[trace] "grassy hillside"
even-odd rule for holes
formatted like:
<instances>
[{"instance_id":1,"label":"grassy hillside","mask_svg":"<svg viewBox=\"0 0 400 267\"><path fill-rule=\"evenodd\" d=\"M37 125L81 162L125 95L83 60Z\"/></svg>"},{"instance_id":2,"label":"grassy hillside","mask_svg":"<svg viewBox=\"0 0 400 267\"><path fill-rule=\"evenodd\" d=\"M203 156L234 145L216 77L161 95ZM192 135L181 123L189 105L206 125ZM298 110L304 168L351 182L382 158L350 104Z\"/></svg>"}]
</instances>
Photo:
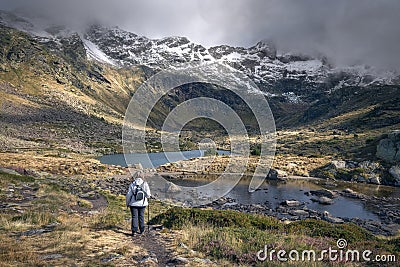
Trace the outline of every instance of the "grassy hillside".
<instances>
[{"instance_id":1,"label":"grassy hillside","mask_svg":"<svg viewBox=\"0 0 400 267\"><path fill-rule=\"evenodd\" d=\"M126 107L133 91L143 80L146 72L141 67L126 69L116 69L87 60L83 44L77 35L57 43L50 41L43 43L22 32L2 26L0 26L0 95L1 115L0 120L2 124L0 135L2 149L7 150L30 148L62 147L78 152L90 151L94 152L99 148L110 152L120 150L120 131Z\"/></svg>"}]
</instances>

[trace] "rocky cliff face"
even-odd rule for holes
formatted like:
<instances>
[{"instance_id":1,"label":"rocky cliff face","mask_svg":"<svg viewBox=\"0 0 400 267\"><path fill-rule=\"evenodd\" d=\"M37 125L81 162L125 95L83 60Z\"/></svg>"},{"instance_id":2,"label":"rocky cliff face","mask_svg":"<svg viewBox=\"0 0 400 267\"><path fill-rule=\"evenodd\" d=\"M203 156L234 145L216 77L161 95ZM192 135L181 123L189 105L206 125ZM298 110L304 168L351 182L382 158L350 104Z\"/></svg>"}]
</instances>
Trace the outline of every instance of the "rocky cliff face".
<instances>
[{"instance_id":1,"label":"rocky cliff face","mask_svg":"<svg viewBox=\"0 0 400 267\"><path fill-rule=\"evenodd\" d=\"M122 122L125 110L133 89L144 80L144 73L141 68L131 68L128 72L122 69L116 70L95 61L88 61L84 44L78 34L63 37L57 40L38 38L14 29L0 25L0 122L2 126L0 130L0 147L2 151L16 151L20 149L63 147L74 152L96 152L97 147L101 153L114 151L118 148L120 141L120 126ZM104 151L104 144L109 147Z\"/></svg>"},{"instance_id":2,"label":"rocky cliff face","mask_svg":"<svg viewBox=\"0 0 400 267\"><path fill-rule=\"evenodd\" d=\"M321 94L325 94L347 86L363 86L385 84L394 84L398 82L398 75L390 72L380 73L371 67L363 66L355 66L343 68L336 68L330 65L327 58L314 58L306 55L286 54L278 54L276 47L270 42L262 41L251 47L247 48L224 45L208 48L194 43L183 37L169 37L161 39L151 39L116 28L107 28L96 25L90 27L84 34L84 39L93 44L113 62L119 66L144 65L157 69L166 68L175 64L195 61L210 62L217 61L231 66L249 76L269 98L280 98L287 102L296 104L303 103L309 103L319 98Z\"/></svg>"},{"instance_id":3,"label":"rocky cliff face","mask_svg":"<svg viewBox=\"0 0 400 267\"><path fill-rule=\"evenodd\" d=\"M306 55L288 54L280 54L271 42L261 41L249 48L224 45L208 48L192 42L184 37L168 37L161 39L151 39L117 28L109 28L99 25L93 25L76 33L62 26L52 25L38 20L4 12L0 12L0 23L26 32L42 42L51 43L55 47L66 42L80 43L81 47L76 52L81 55L85 54L96 61L108 64L115 67L125 67L137 65L143 65L156 69L163 69L175 64L196 61L207 62L218 61L231 66L247 74L257 84L267 97L274 98L280 102L284 101L293 104L310 103L318 99L322 95L347 86L359 86L396 84L399 80L398 74L391 72L382 72L367 66L335 67L329 64L329 60L323 57L315 58Z\"/></svg>"},{"instance_id":4,"label":"rocky cliff face","mask_svg":"<svg viewBox=\"0 0 400 267\"><path fill-rule=\"evenodd\" d=\"M93 25L84 30L76 31L35 18L30 18L0 11L0 78L3 83L2 88L3 106L10 106L9 111L15 110L15 103L27 106L34 106L41 109L50 103L58 103L55 110L71 110L80 114L120 125L128 102L138 85L157 71L177 64L196 61L203 62L220 62L230 66L246 74L257 84L270 105L278 127L294 127L308 125L318 128L322 121L331 120L322 127L326 128L338 128L350 132L382 129L399 125L399 76L394 72L380 72L373 68L365 66L337 67L332 66L327 58L293 54L283 54L270 42L262 41L248 48L225 45L207 48L192 42L184 37L168 37L161 39L152 39L116 28L109 28L99 25ZM211 86L186 86L174 91L172 96L161 105L161 109L169 109L171 103L177 104L191 97L205 95L213 89L219 100L234 104L238 103L231 95ZM239 115L247 118L247 111ZM39 115L47 112L38 111Z\"/></svg>"}]
</instances>

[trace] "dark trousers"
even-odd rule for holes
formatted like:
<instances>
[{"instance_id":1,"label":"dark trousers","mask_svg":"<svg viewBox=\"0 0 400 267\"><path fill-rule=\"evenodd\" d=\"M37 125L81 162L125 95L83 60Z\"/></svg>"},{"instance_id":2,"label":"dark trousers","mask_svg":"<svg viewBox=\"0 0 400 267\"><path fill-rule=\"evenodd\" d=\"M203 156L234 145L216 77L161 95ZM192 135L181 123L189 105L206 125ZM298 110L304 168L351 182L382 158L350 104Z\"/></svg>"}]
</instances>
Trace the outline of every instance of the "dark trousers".
<instances>
[{"instance_id":1,"label":"dark trousers","mask_svg":"<svg viewBox=\"0 0 400 267\"><path fill-rule=\"evenodd\" d=\"M145 207L136 207L130 206L131 216L132 214L132 220L131 225L132 233L138 232L139 229L141 233L143 232L145 228L144 215L145 211Z\"/></svg>"}]
</instances>

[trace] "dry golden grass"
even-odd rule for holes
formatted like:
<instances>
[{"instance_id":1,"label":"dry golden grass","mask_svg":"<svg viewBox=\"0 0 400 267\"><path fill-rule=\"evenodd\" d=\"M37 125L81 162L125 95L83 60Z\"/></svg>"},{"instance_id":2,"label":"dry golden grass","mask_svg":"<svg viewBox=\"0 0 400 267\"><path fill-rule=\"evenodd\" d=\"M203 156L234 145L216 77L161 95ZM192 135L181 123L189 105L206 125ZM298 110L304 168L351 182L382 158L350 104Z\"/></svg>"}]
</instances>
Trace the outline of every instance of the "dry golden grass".
<instances>
[{"instance_id":1,"label":"dry golden grass","mask_svg":"<svg viewBox=\"0 0 400 267\"><path fill-rule=\"evenodd\" d=\"M102 218L107 223L111 223L109 215L111 211L107 208L102 209L92 215L73 211L72 207L77 205L79 198L61 189L53 184L47 184L41 180L36 195L37 199L26 201L22 199L23 203L14 205L19 209L19 213L11 210L0 212L0 266L96 266L105 265L130 266L134 264L132 257L140 253L149 254L146 250L133 244L129 237L122 232L104 228L93 228L93 223ZM3 174L0 173L2 191L6 189L8 185L13 184L16 188L27 183L31 186L39 181L34 181L29 178ZM111 202L113 209L119 212L119 216L124 216L120 209L116 210L115 205L124 205L120 197L115 197ZM114 224L122 229L130 229L129 221L122 220ZM30 234L26 230L51 229L47 232ZM7 195L2 195L2 201L12 203L13 199L7 199ZM110 255L119 255L108 263L106 262ZM57 223L50 228L51 223ZM56 258L45 258L55 256Z\"/></svg>"},{"instance_id":2,"label":"dry golden grass","mask_svg":"<svg viewBox=\"0 0 400 267\"><path fill-rule=\"evenodd\" d=\"M117 174L124 174L127 172L126 168L101 164L98 160L93 158L93 155L82 155L69 153L70 157L71 158L59 157L59 151L53 150L43 151L39 153L35 151L27 151L23 153L0 153L0 166L4 166L17 168L21 168L21 164L23 161L23 168L28 169L46 172L57 175L72 176L80 175L88 179L99 176L102 177L111 176Z\"/></svg>"}]
</instances>

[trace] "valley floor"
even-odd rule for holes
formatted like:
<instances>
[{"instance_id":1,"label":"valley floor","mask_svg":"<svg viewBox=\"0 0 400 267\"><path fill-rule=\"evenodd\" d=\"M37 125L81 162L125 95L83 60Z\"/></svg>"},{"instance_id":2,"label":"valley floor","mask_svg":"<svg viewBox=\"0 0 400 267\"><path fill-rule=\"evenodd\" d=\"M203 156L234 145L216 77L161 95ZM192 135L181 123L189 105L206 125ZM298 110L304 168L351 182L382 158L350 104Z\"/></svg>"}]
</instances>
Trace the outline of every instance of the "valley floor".
<instances>
[{"instance_id":1,"label":"valley floor","mask_svg":"<svg viewBox=\"0 0 400 267\"><path fill-rule=\"evenodd\" d=\"M1 243L0 248L0 266L180 266L253 266L266 264L255 259L255 254L264 244L278 247L322 250L326 244L334 244L339 237L346 237L354 248L362 248L373 247L374 253L395 255L400 258L399 236L379 237L353 224L332 224L324 221L306 220L285 224L272 217L227 210L217 210L213 208L197 209L173 208L167 204L152 200L150 216L152 224L165 226L156 228L132 241L130 235L129 212L124 206L124 194L129 182L125 175L128 169L120 167L103 165L89 156L79 155L61 155L57 153L38 154L33 152L23 153L1 153L0 160L0 181L1 185L0 228ZM314 266L331 266L325 261ZM289 266L303 266L298 262L291 262ZM276 259L271 265L280 265Z\"/></svg>"}]
</instances>

